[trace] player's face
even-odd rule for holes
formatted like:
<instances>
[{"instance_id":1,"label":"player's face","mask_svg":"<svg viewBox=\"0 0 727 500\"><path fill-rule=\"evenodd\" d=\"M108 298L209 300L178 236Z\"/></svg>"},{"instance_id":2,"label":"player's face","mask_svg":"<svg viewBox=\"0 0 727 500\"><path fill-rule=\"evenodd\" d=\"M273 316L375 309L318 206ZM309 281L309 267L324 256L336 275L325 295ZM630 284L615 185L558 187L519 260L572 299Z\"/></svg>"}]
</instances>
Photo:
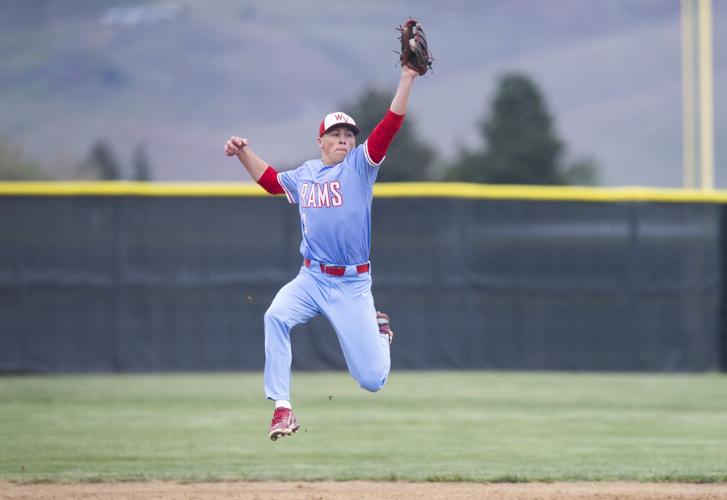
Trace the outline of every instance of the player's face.
<instances>
[{"instance_id":1,"label":"player's face","mask_svg":"<svg viewBox=\"0 0 727 500\"><path fill-rule=\"evenodd\" d=\"M352 130L344 125L339 127L334 127L318 139L318 143L322 154L322 159L326 165L330 165L340 163L355 146L355 136Z\"/></svg>"}]
</instances>

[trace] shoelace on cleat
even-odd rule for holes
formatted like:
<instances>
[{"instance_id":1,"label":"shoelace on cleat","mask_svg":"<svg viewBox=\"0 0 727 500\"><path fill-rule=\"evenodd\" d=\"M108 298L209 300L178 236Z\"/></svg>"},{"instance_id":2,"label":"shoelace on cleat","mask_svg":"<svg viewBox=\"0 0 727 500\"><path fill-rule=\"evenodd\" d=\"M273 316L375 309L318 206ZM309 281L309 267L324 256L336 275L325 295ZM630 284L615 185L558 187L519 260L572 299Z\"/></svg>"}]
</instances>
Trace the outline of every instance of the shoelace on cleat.
<instances>
[{"instance_id":1,"label":"shoelace on cleat","mask_svg":"<svg viewBox=\"0 0 727 500\"><path fill-rule=\"evenodd\" d=\"M274 413L271 424L273 426L285 420L286 418L286 414L290 411L286 408L276 408L274 412Z\"/></svg>"}]
</instances>

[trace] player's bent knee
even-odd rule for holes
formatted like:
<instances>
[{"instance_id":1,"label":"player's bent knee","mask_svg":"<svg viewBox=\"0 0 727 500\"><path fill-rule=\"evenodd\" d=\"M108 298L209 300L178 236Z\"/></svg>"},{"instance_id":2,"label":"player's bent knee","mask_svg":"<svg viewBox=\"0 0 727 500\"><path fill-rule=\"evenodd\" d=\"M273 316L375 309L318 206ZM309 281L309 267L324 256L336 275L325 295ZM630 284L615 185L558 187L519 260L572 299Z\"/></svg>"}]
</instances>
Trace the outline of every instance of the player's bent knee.
<instances>
[{"instance_id":1,"label":"player's bent knee","mask_svg":"<svg viewBox=\"0 0 727 500\"><path fill-rule=\"evenodd\" d=\"M361 387L366 390L370 392L376 392L383 388L385 384L386 380L386 376L379 376L372 377L363 377L358 381Z\"/></svg>"},{"instance_id":2,"label":"player's bent knee","mask_svg":"<svg viewBox=\"0 0 727 500\"><path fill-rule=\"evenodd\" d=\"M383 382L377 383L361 382L360 385L362 388L370 392L376 392L380 390L383 386Z\"/></svg>"},{"instance_id":3,"label":"player's bent knee","mask_svg":"<svg viewBox=\"0 0 727 500\"><path fill-rule=\"evenodd\" d=\"M272 323L284 323L284 311L278 309L271 305L266 311L264 315L264 321L266 325Z\"/></svg>"}]
</instances>

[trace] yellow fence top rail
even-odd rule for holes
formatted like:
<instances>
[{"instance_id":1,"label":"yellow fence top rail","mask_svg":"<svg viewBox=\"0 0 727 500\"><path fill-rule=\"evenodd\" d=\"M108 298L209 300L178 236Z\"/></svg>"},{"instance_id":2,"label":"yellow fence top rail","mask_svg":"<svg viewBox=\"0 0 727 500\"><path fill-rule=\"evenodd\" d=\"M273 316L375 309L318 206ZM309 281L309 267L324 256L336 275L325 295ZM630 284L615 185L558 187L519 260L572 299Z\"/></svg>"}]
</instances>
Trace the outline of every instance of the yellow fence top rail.
<instances>
[{"instance_id":1,"label":"yellow fence top rail","mask_svg":"<svg viewBox=\"0 0 727 500\"><path fill-rule=\"evenodd\" d=\"M536 186L492 185L461 183L379 183L374 186L374 196L379 197L431 197L477 199L494 199L617 202L637 201L697 203L727 203L727 190L702 191L669 188L617 187ZM190 196L195 197L257 197L268 196L261 187L253 183L180 183L110 181L106 182L0 182L0 196L109 196L164 197Z\"/></svg>"}]
</instances>

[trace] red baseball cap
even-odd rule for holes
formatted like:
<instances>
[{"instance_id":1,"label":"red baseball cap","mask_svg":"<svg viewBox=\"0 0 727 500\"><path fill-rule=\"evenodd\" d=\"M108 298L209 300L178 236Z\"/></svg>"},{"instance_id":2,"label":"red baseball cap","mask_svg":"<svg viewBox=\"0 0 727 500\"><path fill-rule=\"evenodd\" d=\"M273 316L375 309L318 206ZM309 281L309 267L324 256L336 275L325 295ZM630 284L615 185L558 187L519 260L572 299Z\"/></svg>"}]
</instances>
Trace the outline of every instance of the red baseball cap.
<instances>
[{"instance_id":1,"label":"red baseball cap","mask_svg":"<svg viewBox=\"0 0 727 500\"><path fill-rule=\"evenodd\" d=\"M342 112L334 112L325 116L320 125L319 130L319 138L333 127L339 125L343 125L348 127L353 130L354 135L358 135L360 131L353 118Z\"/></svg>"}]
</instances>

